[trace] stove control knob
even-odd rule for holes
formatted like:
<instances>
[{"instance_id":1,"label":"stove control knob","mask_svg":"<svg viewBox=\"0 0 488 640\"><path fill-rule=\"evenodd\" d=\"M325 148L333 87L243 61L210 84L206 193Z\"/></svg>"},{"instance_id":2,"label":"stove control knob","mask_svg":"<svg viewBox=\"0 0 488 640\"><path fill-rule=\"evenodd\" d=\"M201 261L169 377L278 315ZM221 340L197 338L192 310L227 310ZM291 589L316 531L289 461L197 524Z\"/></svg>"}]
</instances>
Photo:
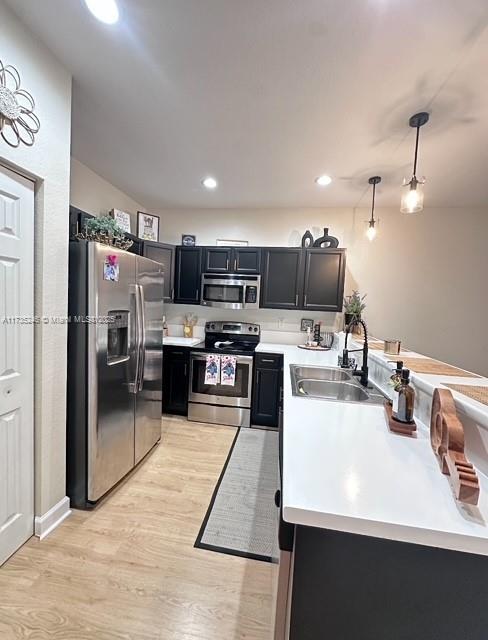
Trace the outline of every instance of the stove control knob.
<instances>
[{"instance_id":1,"label":"stove control knob","mask_svg":"<svg viewBox=\"0 0 488 640\"><path fill-rule=\"evenodd\" d=\"M253 329L250 325L248 330L250 331L253 331Z\"/></svg>"},{"instance_id":2,"label":"stove control knob","mask_svg":"<svg viewBox=\"0 0 488 640\"><path fill-rule=\"evenodd\" d=\"M258 332L258 327L255 327L254 330L256 332Z\"/></svg>"},{"instance_id":3,"label":"stove control knob","mask_svg":"<svg viewBox=\"0 0 488 640\"><path fill-rule=\"evenodd\" d=\"M211 330L215 330L215 325L216 324L212 323L209 325Z\"/></svg>"}]
</instances>

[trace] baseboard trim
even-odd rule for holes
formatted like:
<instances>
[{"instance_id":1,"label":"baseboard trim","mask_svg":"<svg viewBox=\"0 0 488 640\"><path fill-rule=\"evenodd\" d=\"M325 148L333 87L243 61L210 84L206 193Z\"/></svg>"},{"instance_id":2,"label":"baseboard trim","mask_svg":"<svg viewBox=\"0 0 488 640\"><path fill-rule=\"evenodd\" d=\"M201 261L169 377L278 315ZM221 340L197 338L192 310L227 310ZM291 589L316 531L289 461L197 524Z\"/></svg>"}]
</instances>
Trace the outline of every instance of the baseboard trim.
<instances>
[{"instance_id":1,"label":"baseboard trim","mask_svg":"<svg viewBox=\"0 0 488 640\"><path fill-rule=\"evenodd\" d=\"M66 496L61 500L42 516L36 516L34 520L34 532L36 536L43 540L67 518L71 514L69 498Z\"/></svg>"}]
</instances>

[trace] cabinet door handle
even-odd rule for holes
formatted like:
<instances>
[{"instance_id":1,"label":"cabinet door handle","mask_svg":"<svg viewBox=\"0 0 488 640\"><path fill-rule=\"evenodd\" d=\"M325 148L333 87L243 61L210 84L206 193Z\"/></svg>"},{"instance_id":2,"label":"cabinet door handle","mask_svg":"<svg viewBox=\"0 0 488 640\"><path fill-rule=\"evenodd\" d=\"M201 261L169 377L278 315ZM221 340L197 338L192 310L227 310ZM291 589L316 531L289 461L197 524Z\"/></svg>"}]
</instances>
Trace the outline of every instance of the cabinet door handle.
<instances>
[{"instance_id":1,"label":"cabinet door handle","mask_svg":"<svg viewBox=\"0 0 488 640\"><path fill-rule=\"evenodd\" d=\"M235 258L234 263L234 272L237 272L237 258Z\"/></svg>"},{"instance_id":2,"label":"cabinet door handle","mask_svg":"<svg viewBox=\"0 0 488 640\"><path fill-rule=\"evenodd\" d=\"M229 258L227 258L226 261L226 271L229 271Z\"/></svg>"},{"instance_id":3,"label":"cabinet door handle","mask_svg":"<svg viewBox=\"0 0 488 640\"><path fill-rule=\"evenodd\" d=\"M298 306L298 296L299 298L298 294L296 294L295 305L296 306Z\"/></svg>"},{"instance_id":4,"label":"cabinet door handle","mask_svg":"<svg viewBox=\"0 0 488 640\"><path fill-rule=\"evenodd\" d=\"M271 363L273 364L276 362L272 359L267 359L263 358L262 357L261 362Z\"/></svg>"},{"instance_id":5,"label":"cabinet door handle","mask_svg":"<svg viewBox=\"0 0 488 640\"><path fill-rule=\"evenodd\" d=\"M274 498L275 506L279 508L281 505L281 492L280 490L276 490Z\"/></svg>"},{"instance_id":6,"label":"cabinet door handle","mask_svg":"<svg viewBox=\"0 0 488 640\"><path fill-rule=\"evenodd\" d=\"M171 299L174 299L174 287L171 291Z\"/></svg>"},{"instance_id":7,"label":"cabinet door handle","mask_svg":"<svg viewBox=\"0 0 488 640\"><path fill-rule=\"evenodd\" d=\"M183 352L181 351L172 351L171 354L174 355L183 355Z\"/></svg>"},{"instance_id":8,"label":"cabinet door handle","mask_svg":"<svg viewBox=\"0 0 488 640\"><path fill-rule=\"evenodd\" d=\"M199 298L199 289L196 289L196 294L195 296L198 301Z\"/></svg>"},{"instance_id":9,"label":"cabinet door handle","mask_svg":"<svg viewBox=\"0 0 488 640\"><path fill-rule=\"evenodd\" d=\"M304 301L304 305L306 308L307 304L307 294L305 294Z\"/></svg>"},{"instance_id":10,"label":"cabinet door handle","mask_svg":"<svg viewBox=\"0 0 488 640\"><path fill-rule=\"evenodd\" d=\"M185 363L184 368L184 375L186 378L187 374L187 363Z\"/></svg>"}]
</instances>

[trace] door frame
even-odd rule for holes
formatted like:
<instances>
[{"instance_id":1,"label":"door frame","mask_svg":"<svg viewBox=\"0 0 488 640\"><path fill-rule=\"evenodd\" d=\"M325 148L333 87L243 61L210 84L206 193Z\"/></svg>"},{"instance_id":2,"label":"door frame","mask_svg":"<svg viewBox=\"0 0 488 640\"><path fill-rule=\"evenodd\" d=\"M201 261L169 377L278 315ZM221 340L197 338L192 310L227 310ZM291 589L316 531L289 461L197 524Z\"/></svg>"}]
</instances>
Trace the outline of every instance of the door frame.
<instances>
[{"instance_id":1,"label":"door frame","mask_svg":"<svg viewBox=\"0 0 488 640\"><path fill-rule=\"evenodd\" d=\"M50 464L50 460L44 461L40 460L40 449L44 446L44 442L40 442L42 434L42 427L46 421L39 414L39 401L40 389L46 381L46 377L43 372L39 372L40 363L42 359L39 355L40 336L36 326L34 326L33 347L33 422L34 454L33 465L34 471L33 484L34 506L33 535L42 540L46 537L71 514L69 499L66 495L66 484L62 490L62 498L48 509L43 509L44 495L42 489L45 470ZM36 300L36 292L42 280L39 276L39 262L45 242L43 239L44 227L43 219L49 215L50 208L44 202L44 186L46 182L50 184L51 180L40 174L30 170L25 166L15 163L0 153L0 167L12 172L34 184L33 239L33 259L34 263L33 284L33 312L35 317L44 315L43 301ZM66 235L69 228L69 179L66 184L68 197L66 201ZM67 158L68 164L70 159L69 154ZM68 265L66 261L66 270Z\"/></svg>"}]
</instances>

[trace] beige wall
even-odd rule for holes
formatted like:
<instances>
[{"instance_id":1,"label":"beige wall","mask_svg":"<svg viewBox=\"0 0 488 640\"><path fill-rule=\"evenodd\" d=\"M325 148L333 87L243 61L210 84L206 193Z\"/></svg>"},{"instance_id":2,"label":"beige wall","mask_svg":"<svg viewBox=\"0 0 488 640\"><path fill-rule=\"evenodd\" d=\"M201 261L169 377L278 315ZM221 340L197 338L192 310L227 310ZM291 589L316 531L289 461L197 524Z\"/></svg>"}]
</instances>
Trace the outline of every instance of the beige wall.
<instances>
[{"instance_id":1,"label":"beige wall","mask_svg":"<svg viewBox=\"0 0 488 640\"><path fill-rule=\"evenodd\" d=\"M346 292L356 288L368 294L366 316L372 333L381 337L399 337L412 349L488 376L488 354L485 319L488 315L488 299L485 280L488 269L486 243L488 236L488 209L428 209L416 216L403 215L396 209L379 209L380 226L378 238L372 244L364 237L369 210L304 208L276 210L164 210L160 212L162 241L179 244L183 233L196 234L198 244L215 244L217 238L246 240L255 245L299 245L302 234L309 227L316 238L327 225L332 235L336 235L348 250ZM170 318L179 314L176 306L168 312ZM279 316L287 318L287 312L280 312ZM278 322L277 316L267 322Z\"/></svg>"},{"instance_id":2,"label":"beige wall","mask_svg":"<svg viewBox=\"0 0 488 640\"><path fill-rule=\"evenodd\" d=\"M367 317L373 332L382 337L392 336L402 338L407 346L419 352L488 376L488 335L486 329L488 302L486 279L488 272L488 209L447 209L427 209L419 215L402 215L396 210L380 211L380 233L372 245L364 238L361 222L367 212L357 216L353 234L347 246L351 247L349 263L350 283L356 282L361 290L368 293Z\"/></svg>"},{"instance_id":3,"label":"beige wall","mask_svg":"<svg viewBox=\"0 0 488 640\"><path fill-rule=\"evenodd\" d=\"M85 165L74 158L71 158L70 204L84 211L97 215L107 214L113 208L119 209L131 214L131 231L136 235L136 223L137 211L145 210L143 206L102 178Z\"/></svg>"},{"instance_id":4,"label":"beige wall","mask_svg":"<svg viewBox=\"0 0 488 640\"><path fill-rule=\"evenodd\" d=\"M35 314L41 316L65 316L67 312L67 267L70 133L71 129L71 77L52 55L13 15L0 0L0 56L4 64L12 64L19 70L24 88L31 92L36 102L36 112L40 119L41 129L32 148L24 146L14 150L0 140L0 162L12 166L36 179L35 244ZM65 496L65 432L66 428L65 407L66 383L66 325L40 324L35 329L35 514L43 515Z\"/></svg>"}]
</instances>

